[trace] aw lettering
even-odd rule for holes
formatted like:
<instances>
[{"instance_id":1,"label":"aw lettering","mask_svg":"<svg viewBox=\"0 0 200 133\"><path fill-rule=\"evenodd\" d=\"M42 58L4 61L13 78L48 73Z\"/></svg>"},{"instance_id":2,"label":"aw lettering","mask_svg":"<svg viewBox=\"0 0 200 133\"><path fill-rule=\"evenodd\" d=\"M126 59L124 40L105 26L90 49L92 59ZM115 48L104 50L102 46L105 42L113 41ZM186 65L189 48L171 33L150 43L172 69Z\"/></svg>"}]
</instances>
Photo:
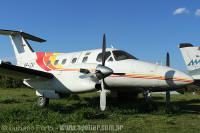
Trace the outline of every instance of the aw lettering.
<instances>
[{"instance_id":1,"label":"aw lettering","mask_svg":"<svg viewBox=\"0 0 200 133\"><path fill-rule=\"evenodd\" d=\"M191 60L189 64L187 65L189 66L191 66L198 65L200 62L199 58L198 61L196 58L195 60Z\"/></svg>"}]
</instances>

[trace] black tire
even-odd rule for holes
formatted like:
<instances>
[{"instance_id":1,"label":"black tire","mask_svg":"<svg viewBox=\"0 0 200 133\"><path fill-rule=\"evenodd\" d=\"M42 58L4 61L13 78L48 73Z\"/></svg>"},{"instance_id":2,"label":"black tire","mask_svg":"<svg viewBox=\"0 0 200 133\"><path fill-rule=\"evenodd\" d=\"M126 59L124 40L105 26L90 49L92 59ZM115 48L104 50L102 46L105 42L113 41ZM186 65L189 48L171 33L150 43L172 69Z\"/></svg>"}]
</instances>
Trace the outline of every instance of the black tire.
<instances>
[{"instance_id":1,"label":"black tire","mask_svg":"<svg viewBox=\"0 0 200 133\"><path fill-rule=\"evenodd\" d=\"M49 105L49 98L44 97L40 96L41 97L38 97L37 101L37 105L42 108L43 107L47 107L45 106Z\"/></svg>"}]
</instances>

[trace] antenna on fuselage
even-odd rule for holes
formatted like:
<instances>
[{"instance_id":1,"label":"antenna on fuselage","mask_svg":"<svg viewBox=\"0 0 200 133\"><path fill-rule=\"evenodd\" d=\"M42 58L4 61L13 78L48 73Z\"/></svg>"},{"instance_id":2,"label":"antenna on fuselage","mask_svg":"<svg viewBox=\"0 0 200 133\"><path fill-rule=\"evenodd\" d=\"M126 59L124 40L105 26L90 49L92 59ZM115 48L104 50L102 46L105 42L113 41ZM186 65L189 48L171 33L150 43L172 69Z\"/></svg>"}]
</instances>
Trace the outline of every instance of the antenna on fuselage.
<instances>
[{"instance_id":1,"label":"antenna on fuselage","mask_svg":"<svg viewBox=\"0 0 200 133\"><path fill-rule=\"evenodd\" d=\"M111 48L115 49L114 48L114 47L111 43Z\"/></svg>"},{"instance_id":2,"label":"antenna on fuselage","mask_svg":"<svg viewBox=\"0 0 200 133\"><path fill-rule=\"evenodd\" d=\"M160 65L162 65L162 61L159 60L155 62L155 64Z\"/></svg>"}]
</instances>

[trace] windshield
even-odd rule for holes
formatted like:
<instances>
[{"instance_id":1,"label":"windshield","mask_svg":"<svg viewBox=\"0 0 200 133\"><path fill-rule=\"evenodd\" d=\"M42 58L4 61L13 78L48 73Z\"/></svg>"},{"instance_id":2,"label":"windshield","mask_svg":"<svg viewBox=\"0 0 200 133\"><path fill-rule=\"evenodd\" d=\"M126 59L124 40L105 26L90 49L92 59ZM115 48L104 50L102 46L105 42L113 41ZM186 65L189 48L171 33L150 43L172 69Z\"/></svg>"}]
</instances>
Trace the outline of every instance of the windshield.
<instances>
[{"instance_id":1,"label":"windshield","mask_svg":"<svg viewBox=\"0 0 200 133\"><path fill-rule=\"evenodd\" d=\"M113 50L113 54L116 61L124 60L129 59L133 59L137 60L137 58L124 51L119 50L115 50L114 52Z\"/></svg>"},{"instance_id":2,"label":"windshield","mask_svg":"<svg viewBox=\"0 0 200 133\"><path fill-rule=\"evenodd\" d=\"M100 55L99 53L96 60L99 62L102 62L102 53L100 53ZM106 52L105 53L105 60L112 54L108 51Z\"/></svg>"}]
</instances>

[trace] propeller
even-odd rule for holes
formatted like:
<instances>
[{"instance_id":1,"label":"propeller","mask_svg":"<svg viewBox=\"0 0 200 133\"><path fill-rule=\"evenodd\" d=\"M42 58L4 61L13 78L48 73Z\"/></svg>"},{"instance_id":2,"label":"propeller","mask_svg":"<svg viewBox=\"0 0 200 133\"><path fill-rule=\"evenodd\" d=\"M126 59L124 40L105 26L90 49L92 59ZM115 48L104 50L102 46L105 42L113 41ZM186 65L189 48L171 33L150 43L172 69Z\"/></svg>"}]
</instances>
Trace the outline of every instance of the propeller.
<instances>
[{"instance_id":1,"label":"propeller","mask_svg":"<svg viewBox=\"0 0 200 133\"><path fill-rule=\"evenodd\" d=\"M166 66L168 66L169 68L170 64L170 57L168 52L167 51L166 60Z\"/></svg>"},{"instance_id":2,"label":"propeller","mask_svg":"<svg viewBox=\"0 0 200 133\"><path fill-rule=\"evenodd\" d=\"M170 102L170 91L168 89L166 92L166 104L168 105ZM167 51L166 60L166 66L168 66L169 68L170 64L170 57L168 52Z\"/></svg>"},{"instance_id":3,"label":"propeller","mask_svg":"<svg viewBox=\"0 0 200 133\"><path fill-rule=\"evenodd\" d=\"M102 50L102 60L101 64L97 65L95 73L90 72L88 69L80 69L80 72L85 74L83 75L81 75L80 78L96 77L99 81L100 80L101 85L100 94L100 108L103 112L105 110L106 106L106 92L107 92L105 88L106 85L105 84L104 78L105 78L112 74L116 75L120 75L121 76L126 74L124 73L113 73L113 70L110 68L106 66L105 67L106 56L105 58L106 50L106 37L104 33L103 37Z\"/></svg>"},{"instance_id":4,"label":"propeller","mask_svg":"<svg viewBox=\"0 0 200 133\"><path fill-rule=\"evenodd\" d=\"M100 98L100 108L103 112L105 110L106 106L106 96L105 83L104 79L107 75L108 76L113 73L112 69L108 68L109 67L105 67L105 60L106 44L106 38L104 33L103 37L102 52L102 63L101 67L99 64L97 67L96 72L97 70L97 75L99 75L99 78L103 78L101 79L101 83ZM105 73L105 75L102 74Z\"/></svg>"},{"instance_id":5,"label":"propeller","mask_svg":"<svg viewBox=\"0 0 200 133\"><path fill-rule=\"evenodd\" d=\"M166 66L170 67L168 66L170 66L170 57L168 52L167 51L166 60ZM166 91L166 101L167 99L166 103L169 104L170 102L170 91ZM184 94L184 90L182 89L180 89L178 90L175 91L181 94ZM168 93L168 94L167 95L167 93Z\"/></svg>"}]
</instances>

